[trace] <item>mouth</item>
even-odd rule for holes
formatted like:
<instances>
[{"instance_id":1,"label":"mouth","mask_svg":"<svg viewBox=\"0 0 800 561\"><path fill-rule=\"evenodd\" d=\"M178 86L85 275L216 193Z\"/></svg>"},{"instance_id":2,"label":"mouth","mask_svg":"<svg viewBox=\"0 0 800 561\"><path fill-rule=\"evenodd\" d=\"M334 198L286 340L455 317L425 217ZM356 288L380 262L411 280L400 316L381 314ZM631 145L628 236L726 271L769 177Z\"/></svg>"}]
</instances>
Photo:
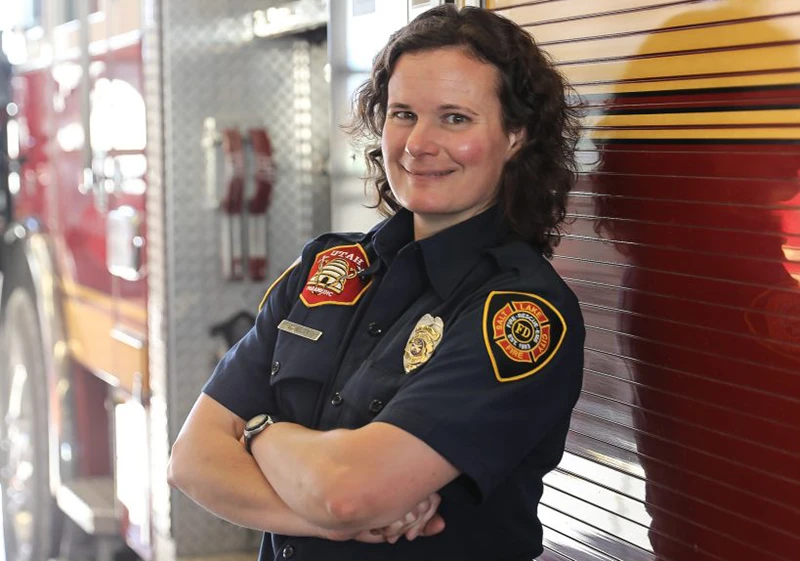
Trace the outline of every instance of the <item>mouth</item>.
<instances>
[{"instance_id":1,"label":"mouth","mask_svg":"<svg viewBox=\"0 0 800 561\"><path fill-rule=\"evenodd\" d=\"M454 172L456 170L415 170L413 171L406 168L403 168L408 174L414 177L423 178L439 178L444 177Z\"/></svg>"}]
</instances>

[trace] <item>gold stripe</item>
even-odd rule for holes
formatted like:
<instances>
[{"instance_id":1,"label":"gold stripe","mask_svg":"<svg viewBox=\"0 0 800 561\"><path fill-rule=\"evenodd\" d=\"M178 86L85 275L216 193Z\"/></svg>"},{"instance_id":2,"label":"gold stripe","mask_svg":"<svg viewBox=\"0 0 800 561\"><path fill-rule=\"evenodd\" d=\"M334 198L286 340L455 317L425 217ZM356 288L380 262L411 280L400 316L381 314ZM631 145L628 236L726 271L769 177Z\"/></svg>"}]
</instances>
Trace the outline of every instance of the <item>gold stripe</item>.
<instances>
[{"instance_id":1,"label":"gold stripe","mask_svg":"<svg viewBox=\"0 0 800 561\"><path fill-rule=\"evenodd\" d=\"M514 7L524 2L520 0L493 0L492 9L504 10L501 14L512 19L522 13L528 14L538 19L557 19L580 16L586 13L595 13L621 10L658 5L668 3L669 0L594 0L590 2L574 1L558 2L549 2L521 7Z\"/></svg>"},{"instance_id":2,"label":"gold stripe","mask_svg":"<svg viewBox=\"0 0 800 561\"><path fill-rule=\"evenodd\" d=\"M141 376L142 388L146 393L148 386L147 374L148 364L146 343L140 350L112 338L111 333L116 327L113 316L93 304L73 298L66 298L64 306L69 338L68 346L72 356L90 370L106 373L121 387L129 391L133 391L137 375Z\"/></svg>"},{"instance_id":3,"label":"gold stripe","mask_svg":"<svg viewBox=\"0 0 800 561\"><path fill-rule=\"evenodd\" d=\"M260 313L269 295L276 285L285 277L300 263L301 259L302 258L298 257L293 264L292 264L277 278L273 282L268 288L263 297L260 303L258 308L258 312Z\"/></svg>"},{"instance_id":4,"label":"gold stripe","mask_svg":"<svg viewBox=\"0 0 800 561\"><path fill-rule=\"evenodd\" d=\"M704 9L695 5L676 5L641 11L589 17L579 17L591 13L597 13L616 8L616 4L597 9L593 2L588 10L586 2L556 2L520 7L500 12L504 16L522 25L573 17L577 19L531 26L527 29L539 43L621 34L644 32L671 27L701 25L722 21L774 16L797 11L797 0L739 0L739 4L715 5L713 9ZM763 28L772 29L776 37L782 30L789 37L798 35L798 30L783 23L783 18L776 17L760 24ZM637 1L630 4L645 6L645 2ZM746 37L739 37L740 40L751 40ZM721 33L727 27L719 27Z\"/></svg>"},{"instance_id":5,"label":"gold stripe","mask_svg":"<svg viewBox=\"0 0 800 561\"><path fill-rule=\"evenodd\" d=\"M690 79L665 80L646 82L603 84L576 86L576 92L583 96L594 95L608 95L638 92L680 91L698 89L775 86L800 84L800 71L795 72L775 73L768 74Z\"/></svg>"},{"instance_id":6,"label":"gold stripe","mask_svg":"<svg viewBox=\"0 0 800 561\"><path fill-rule=\"evenodd\" d=\"M632 139L714 139L743 140L753 139L776 140L800 140L800 127L796 128L763 128L729 129L669 129L635 130L616 129L604 130L592 130L587 132L586 137L597 140Z\"/></svg>"},{"instance_id":7,"label":"gold stripe","mask_svg":"<svg viewBox=\"0 0 800 561\"><path fill-rule=\"evenodd\" d=\"M646 59L623 60L636 55L651 55L679 50L705 49L800 39L800 18L796 16L774 17L766 21L755 21L654 33L650 31L673 27L713 24L719 21L774 16L798 10L797 0L740 0L706 9L692 5L667 6L642 11L583 17L588 14L630 8L652 6L660 1L624 0L606 0L592 3L589 9L584 2L550 2L508 9L499 13L522 24L565 18L578 18L573 20L533 26L527 28L541 44L564 40L570 42L543 46L555 60L562 63L561 70L582 95L587 95L692 89L786 85L800 83L800 71L781 72L781 69L800 65L800 46L751 48L731 51L666 56ZM573 63L601 57L618 57L622 60L584 64ZM519 2L494 2L495 7L511 6ZM719 76L725 73L736 73L741 75ZM755 76L741 73L761 72ZM637 34L618 37L614 34Z\"/></svg>"},{"instance_id":8,"label":"gold stripe","mask_svg":"<svg viewBox=\"0 0 800 561\"><path fill-rule=\"evenodd\" d=\"M700 128L708 126L728 125L732 126L745 125L756 125L767 126L775 124L800 126L800 109L758 110L705 112L679 113L625 114L590 116L584 118L584 126L589 127L604 127L608 128L641 127L688 126Z\"/></svg>"},{"instance_id":9,"label":"gold stripe","mask_svg":"<svg viewBox=\"0 0 800 561\"><path fill-rule=\"evenodd\" d=\"M543 47L554 60L561 62L605 58L628 58L633 56L654 55L689 50L711 49L735 47L747 45L754 46L761 44L800 38L800 16L781 18L781 24L787 28L785 33L773 26L760 21L696 29L674 31L655 34L644 34L550 45ZM800 48L794 47L796 54L795 65L800 58ZM739 51L726 53L729 57L736 58ZM787 66L787 61L783 61L782 66ZM638 64L635 60L629 64Z\"/></svg>"},{"instance_id":10,"label":"gold stripe","mask_svg":"<svg viewBox=\"0 0 800 561\"><path fill-rule=\"evenodd\" d=\"M586 64L569 64L558 67L571 83L607 82L625 80L657 79L679 75L685 77L693 76L710 77L721 74L780 70L800 63L800 46L780 46L729 52L706 53L629 61L617 61Z\"/></svg>"},{"instance_id":11,"label":"gold stripe","mask_svg":"<svg viewBox=\"0 0 800 561\"><path fill-rule=\"evenodd\" d=\"M64 293L68 298L77 298L90 303L96 307L105 310L110 314L114 314L115 300L110 295L84 285L78 284L66 279L62 279L61 285ZM145 306L134 304L123 299L117 299L116 304L117 312L128 319L139 322L144 325L147 321L147 311Z\"/></svg>"}]
</instances>

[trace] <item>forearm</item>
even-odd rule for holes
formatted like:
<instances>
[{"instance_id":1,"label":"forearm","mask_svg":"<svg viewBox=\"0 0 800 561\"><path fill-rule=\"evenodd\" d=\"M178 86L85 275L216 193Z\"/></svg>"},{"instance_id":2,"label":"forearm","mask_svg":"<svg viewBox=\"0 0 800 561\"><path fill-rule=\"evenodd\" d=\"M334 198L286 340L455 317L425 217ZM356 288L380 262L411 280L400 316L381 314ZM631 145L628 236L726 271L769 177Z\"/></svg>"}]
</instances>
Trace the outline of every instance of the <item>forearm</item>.
<instances>
[{"instance_id":1,"label":"forearm","mask_svg":"<svg viewBox=\"0 0 800 561\"><path fill-rule=\"evenodd\" d=\"M198 504L216 515L237 525L263 531L295 536L320 536L322 530L293 511L275 492L254 460L239 442L227 435L221 434L209 434L204 436L202 444L189 438L176 442L170 464L170 483Z\"/></svg>"},{"instance_id":2,"label":"forearm","mask_svg":"<svg viewBox=\"0 0 800 561\"><path fill-rule=\"evenodd\" d=\"M282 422L275 424L253 441L253 454L262 471L276 492L291 510L320 527L335 530L363 530L382 527L395 521L416 504L415 498L410 498L409 503L387 508L375 500L368 491L367 479L371 470L377 468L369 454L358 452L358 448L347 445L354 439L356 431L340 429L325 432L315 431L295 424Z\"/></svg>"}]
</instances>

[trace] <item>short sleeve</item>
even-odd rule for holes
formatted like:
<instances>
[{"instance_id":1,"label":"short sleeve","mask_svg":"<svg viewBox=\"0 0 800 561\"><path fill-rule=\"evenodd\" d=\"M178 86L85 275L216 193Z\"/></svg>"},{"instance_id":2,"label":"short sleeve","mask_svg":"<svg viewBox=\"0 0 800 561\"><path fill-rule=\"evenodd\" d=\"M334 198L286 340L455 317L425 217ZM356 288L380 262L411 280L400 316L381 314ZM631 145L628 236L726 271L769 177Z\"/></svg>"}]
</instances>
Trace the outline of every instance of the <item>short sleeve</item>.
<instances>
[{"instance_id":1,"label":"short sleeve","mask_svg":"<svg viewBox=\"0 0 800 561\"><path fill-rule=\"evenodd\" d=\"M497 291L466 309L449 328L445 325L440 341L426 362L405 375L410 378L374 420L392 424L420 438L454 465L463 474L472 479L484 498L505 478L543 441L567 422L580 392L583 364L584 326L577 303L571 293L563 295L560 301L529 292ZM407 346L406 355L415 348Z\"/></svg>"},{"instance_id":2,"label":"short sleeve","mask_svg":"<svg viewBox=\"0 0 800 561\"><path fill-rule=\"evenodd\" d=\"M300 259L291 266L270 286L262 300L254 325L245 336L230 349L216 367L212 375L203 388L203 392L243 419L249 419L256 415L277 410L274 396L270 383L270 371L273 353L277 337L277 325L288 313L297 295L297 288L302 271Z\"/></svg>"}]
</instances>

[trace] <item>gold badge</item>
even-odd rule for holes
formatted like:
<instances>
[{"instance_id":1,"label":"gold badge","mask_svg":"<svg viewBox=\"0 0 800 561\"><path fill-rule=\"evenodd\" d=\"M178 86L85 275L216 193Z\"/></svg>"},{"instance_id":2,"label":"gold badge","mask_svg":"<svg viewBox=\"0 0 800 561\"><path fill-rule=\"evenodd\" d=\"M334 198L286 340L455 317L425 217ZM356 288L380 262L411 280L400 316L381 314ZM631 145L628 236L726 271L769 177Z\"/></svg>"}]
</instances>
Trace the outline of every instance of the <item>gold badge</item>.
<instances>
[{"instance_id":1,"label":"gold badge","mask_svg":"<svg viewBox=\"0 0 800 561\"><path fill-rule=\"evenodd\" d=\"M417 323L409 338L404 350L403 363L405 372L409 373L426 362L431 356L438 345L442 338L444 326L442 318L434 317L429 314L425 314Z\"/></svg>"}]
</instances>

